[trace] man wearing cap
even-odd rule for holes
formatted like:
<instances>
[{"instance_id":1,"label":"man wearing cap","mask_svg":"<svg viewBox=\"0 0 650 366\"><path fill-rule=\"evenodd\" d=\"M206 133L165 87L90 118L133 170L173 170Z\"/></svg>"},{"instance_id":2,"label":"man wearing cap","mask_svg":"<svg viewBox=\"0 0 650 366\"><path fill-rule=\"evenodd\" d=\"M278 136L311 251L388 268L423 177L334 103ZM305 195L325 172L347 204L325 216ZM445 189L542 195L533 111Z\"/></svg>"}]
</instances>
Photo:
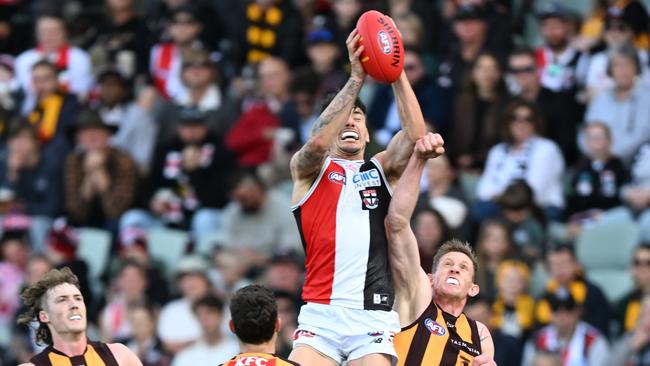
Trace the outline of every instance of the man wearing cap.
<instances>
[{"instance_id":1,"label":"man wearing cap","mask_svg":"<svg viewBox=\"0 0 650 366\"><path fill-rule=\"evenodd\" d=\"M199 36L202 30L202 25L199 19L195 7L187 6L180 6L172 11L170 24L168 25L167 30L171 38L170 42L159 43L152 48L150 58L150 71L156 88L162 97L168 99L176 95L183 90L181 79L181 70L184 54L193 48L198 48L202 46Z\"/></svg>"},{"instance_id":2,"label":"man wearing cap","mask_svg":"<svg viewBox=\"0 0 650 366\"><path fill-rule=\"evenodd\" d=\"M86 109L79 113L77 123L68 131L73 135L77 142L75 151L68 155L64 169L65 211L73 225L98 227L113 230L117 230L117 221L124 212L133 204L136 191L137 175L135 163L127 154L109 146L109 139L117 128L107 124L102 120L98 113L90 109Z\"/></svg>"},{"instance_id":3,"label":"man wearing cap","mask_svg":"<svg viewBox=\"0 0 650 366\"><path fill-rule=\"evenodd\" d=\"M181 298L169 302L162 308L158 324L157 333L163 344L165 349L173 355L190 345L201 337L201 326L192 309L192 304L210 293L211 285L208 276L209 264L204 258L198 255L189 255L180 259L176 268L175 277L177 287L180 292Z\"/></svg>"},{"instance_id":4,"label":"man wearing cap","mask_svg":"<svg viewBox=\"0 0 650 366\"><path fill-rule=\"evenodd\" d=\"M619 48L624 45L633 43L635 34L632 24L631 14L622 12L615 7L609 9L605 17L603 38L606 45L605 49L591 56L588 71L586 77L586 86L589 92L589 97L592 98L607 88L614 85L610 72L608 72L608 56L611 50ZM637 53L642 66L642 77L647 78L650 71L648 68L648 54L646 50L637 47Z\"/></svg>"},{"instance_id":5,"label":"man wearing cap","mask_svg":"<svg viewBox=\"0 0 650 366\"><path fill-rule=\"evenodd\" d=\"M319 87L316 93L317 97L323 97L329 93L338 89L345 84L346 76L342 69L341 49L337 43L336 37L334 31L323 26L312 30L307 36L307 44L306 51L313 70L320 78Z\"/></svg>"},{"instance_id":6,"label":"man wearing cap","mask_svg":"<svg viewBox=\"0 0 650 366\"><path fill-rule=\"evenodd\" d=\"M225 146L221 137L209 131L205 113L195 108L179 108L179 121L174 138L170 141L162 144L155 153L151 172L148 199L151 214L141 210L131 210L123 217L120 225L122 229L133 226L145 228L166 225L190 230L197 237L220 229L222 210L229 200L229 175L236 169L235 160L232 154Z\"/></svg>"},{"instance_id":7,"label":"man wearing cap","mask_svg":"<svg viewBox=\"0 0 650 366\"><path fill-rule=\"evenodd\" d=\"M548 295L546 299L550 305L552 313L552 323L538 331L527 343L525 347L522 365L530 365L536 352L550 352L560 354L563 366L593 366L608 365L607 360L609 349L606 338L594 327L580 320L582 308L568 291L559 291L553 294Z\"/></svg>"},{"instance_id":8,"label":"man wearing cap","mask_svg":"<svg viewBox=\"0 0 650 366\"><path fill-rule=\"evenodd\" d=\"M575 142L575 137L577 133L577 125L581 120L583 107L579 105L577 100L579 88L582 86L588 64L588 56L581 53L571 44L571 11L558 3L549 3L538 13L544 45L536 50L537 65L541 86L548 94L547 108L555 113L547 113L548 133L549 137L559 145L569 166L574 163L578 155ZM567 104L570 100L571 104Z\"/></svg>"}]
</instances>

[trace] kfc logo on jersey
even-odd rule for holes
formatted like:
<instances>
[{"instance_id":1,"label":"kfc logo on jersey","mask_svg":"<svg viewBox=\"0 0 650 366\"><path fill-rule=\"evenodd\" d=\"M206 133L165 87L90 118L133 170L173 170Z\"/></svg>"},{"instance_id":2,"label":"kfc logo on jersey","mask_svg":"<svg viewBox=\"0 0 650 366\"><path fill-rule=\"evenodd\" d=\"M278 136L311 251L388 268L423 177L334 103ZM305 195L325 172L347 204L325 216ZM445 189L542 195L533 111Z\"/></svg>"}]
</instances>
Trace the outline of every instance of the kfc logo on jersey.
<instances>
[{"instance_id":1,"label":"kfc logo on jersey","mask_svg":"<svg viewBox=\"0 0 650 366\"><path fill-rule=\"evenodd\" d=\"M377 196L377 191L373 189L369 189L361 192L361 196L363 204L363 209L366 210L370 210L374 209L378 207L379 200Z\"/></svg>"},{"instance_id":2,"label":"kfc logo on jersey","mask_svg":"<svg viewBox=\"0 0 650 366\"><path fill-rule=\"evenodd\" d=\"M248 357L243 357L238 359L235 365L236 366L272 366L276 365L276 364L275 360L268 360L265 358L260 357L256 357L246 356Z\"/></svg>"},{"instance_id":3,"label":"kfc logo on jersey","mask_svg":"<svg viewBox=\"0 0 650 366\"><path fill-rule=\"evenodd\" d=\"M445 328L441 325L434 321L429 318L427 318L424 323L426 327L433 335L439 336L443 336L447 333L446 332Z\"/></svg>"},{"instance_id":4,"label":"kfc logo on jersey","mask_svg":"<svg viewBox=\"0 0 650 366\"><path fill-rule=\"evenodd\" d=\"M373 169L361 172L353 174L352 180L358 190L373 186L380 186L381 184L379 173L377 169Z\"/></svg>"},{"instance_id":5,"label":"kfc logo on jersey","mask_svg":"<svg viewBox=\"0 0 650 366\"><path fill-rule=\"evenodd\" d=\"M334 171L329 174L328 179L332 182L336 184L343 185L345 185L346 181L346 178L344 174L342 174L339 172Z\"/></svg>"}]
</instances>

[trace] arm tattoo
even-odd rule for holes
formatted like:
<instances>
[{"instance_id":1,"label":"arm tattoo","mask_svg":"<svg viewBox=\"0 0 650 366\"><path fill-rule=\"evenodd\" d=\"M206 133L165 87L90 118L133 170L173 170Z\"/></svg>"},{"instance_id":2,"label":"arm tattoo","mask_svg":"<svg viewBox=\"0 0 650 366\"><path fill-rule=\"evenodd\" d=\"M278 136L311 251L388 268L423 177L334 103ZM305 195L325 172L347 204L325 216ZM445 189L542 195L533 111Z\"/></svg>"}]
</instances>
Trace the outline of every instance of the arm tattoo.
<instances>
[{"instance_id":1,"label":"arm tattoo","mask_svg":"<svg viewBox=\"0 0 650 366\"><path fill-rule=\"evenodd\" d=\"M326 126L330 124L334 118L336 116L344 110L349 104L355 100L358 95L362 82L353 79L349 79L344 87L335 97L317 119L312 127L311 134L313 136Z\"/></svg>"}]
</instances>

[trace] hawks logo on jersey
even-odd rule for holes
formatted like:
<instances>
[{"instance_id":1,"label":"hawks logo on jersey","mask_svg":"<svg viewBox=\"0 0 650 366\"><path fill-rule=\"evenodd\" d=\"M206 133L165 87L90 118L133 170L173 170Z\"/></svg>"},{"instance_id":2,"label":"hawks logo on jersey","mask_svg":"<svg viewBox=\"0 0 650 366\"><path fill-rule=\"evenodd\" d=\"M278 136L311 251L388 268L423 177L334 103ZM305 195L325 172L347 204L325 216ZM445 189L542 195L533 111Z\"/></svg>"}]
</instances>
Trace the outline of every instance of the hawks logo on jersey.
<instances>
[{"instance_id":1,"label":"hawks logo on jersey","mask_svg":"<svg viewBox=\"0 0 650 366\"><path fill-rule=\"evenodd\" d=\"M377 191L374 189L369 189L367 190L361 191L361 196L363 204L363 209L366 210L371 210L377 208L379 204L379 200L377 196Z\"/></svg>"}]
</instances>

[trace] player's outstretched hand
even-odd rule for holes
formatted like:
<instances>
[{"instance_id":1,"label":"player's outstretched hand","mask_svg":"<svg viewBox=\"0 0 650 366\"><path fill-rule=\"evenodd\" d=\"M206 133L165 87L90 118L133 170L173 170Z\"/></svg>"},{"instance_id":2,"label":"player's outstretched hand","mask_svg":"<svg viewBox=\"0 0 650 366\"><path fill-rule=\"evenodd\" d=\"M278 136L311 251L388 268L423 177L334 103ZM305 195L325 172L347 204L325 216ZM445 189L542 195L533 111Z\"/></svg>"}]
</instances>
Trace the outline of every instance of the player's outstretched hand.
<instances>
[{"instance_id":1,"label":"player's outstretched hand","mask_svg":"<svg viewBox=\"0 0 650 366\"><path fill-rule=\"evenodd\" d=\"M350 65L351 63L351 77L356 79L360 81L364 80L366 73L362 65L361 66L360 56L364 49L364 46L360 44L361 36L356 28L350 33L346 41L346 45L348 50Z\"/></svg>"},{"instance_id":2,"label":"player's outstretched hand","mask_svg":"<svg viewBox=\"0 0 650 366\"><path fill-rule=\"evenodd\" d=\"M440 155L444 154L445 150L443 144L444 146L444 141L442 137L438 134L429 132L416 141L414 151L419 158L424 159L429 159L434 158Z\"/></svg>"},{"instance_id":3,"label":"player's outstretched hand","mask_svg":"<svg viewBox=\"0 0 650 366\"><path fill-rule=\"evenodd\" d=\"M472 366L497 366L495 361L494 361L492 357L486 354L481 354L473 359Z\"/></svg>"}]
</instances>

